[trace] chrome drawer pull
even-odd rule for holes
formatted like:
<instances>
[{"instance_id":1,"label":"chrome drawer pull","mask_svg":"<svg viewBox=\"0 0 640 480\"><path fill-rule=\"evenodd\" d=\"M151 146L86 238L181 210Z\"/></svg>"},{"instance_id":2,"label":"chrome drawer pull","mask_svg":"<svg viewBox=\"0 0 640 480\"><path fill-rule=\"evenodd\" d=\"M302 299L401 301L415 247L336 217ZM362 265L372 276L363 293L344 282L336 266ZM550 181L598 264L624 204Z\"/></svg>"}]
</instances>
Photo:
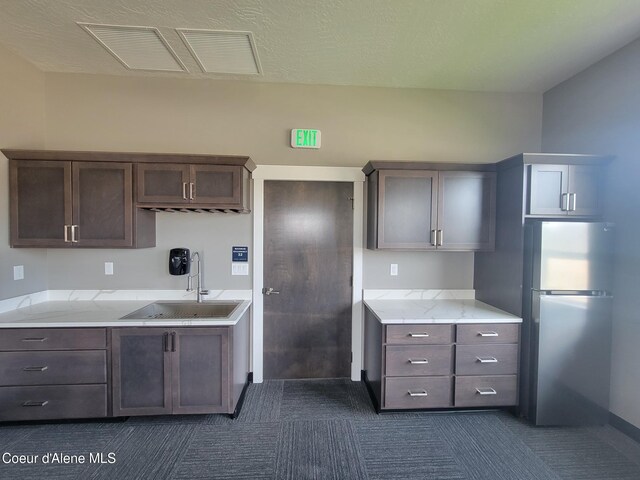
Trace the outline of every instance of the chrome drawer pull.
<instances>
[{"instance_id":1,"label":"chrome drawer pull","mask_svg":"<svg viewBox=\"0 0 640 480\"><path fill-rule=\"evenodd\" d=\"M38 338L23 338L22 341L27 342L42 342L48 339L45 337L40 337Z\"/></svg>"},{"instance_id":2,"label":"chrome drawer pull","mask_svg":"<svg viewBox=\"0 0 640 480\"><path fill-rule=\"evenodd\" d=\"M23 371L32 372L42 372L48 369L48 366L28 366L23 368Z\"/></svg>"},{"instance_id":3,"label":"chrome drawer pull","mask_svg":"<svg viewBox=\"0 0 640 480\"><path fill-rule=\"evenodd\" d=\"M408 336L415 338L429 337L430 335L427 333L409 333Z\"/></svg>"},{"instance_id":4,"label":"chrome drawer pull","mask_svg":"<svg viewBox=\"0 0 640 480\"><path fill-rule=\"evenodd\" d=\"M48 404L48 401L26 401L21 405L24 407L43 407Z\"/></svg>"},{"instance_id":5,"label":"chrome drawer pull","mask_svg":"<svg viewBox=\"0 0 640 480\"><path fill-rule=\"evenodd\" d=\"M429 363L427 359L426 358L424 359L408 359L409 363L412 364L427 364Z\"/></svg>"},{"instance_id":6,"label":"chrome drawer pull","mask_svg":"<svg viewBox=\"0 0 640 480\"><path fill-rule=\"evenodd\" d=\"M494 357L476 357L478 362L483 363L498 363L498 360Z\"/></svg>"},{"instance_id":7,"label":"chrome drawer pull","mask_svg":"<svg viewBox=\"0 0 640 480\"><path fill-rule=\"evenodd\" d=\"M492 331L489 331L485 332L478 332L478 335L482 337L497 337L500 335L496 332Z\"/></svg>"},{"instance_id":8,"label":"chrome drawer pull","mask_svg":"<svg viewBox=\"0 0 640 480\"><path fill-rule=\"evenodd\" d=\"M497 393L495 389L491 388L477 388L476 391L478 394L483 395L497 395Z\"/></svg>"},{"instance_id":9,"label":"chrome drawer pull","mask_svg":"<svg viewBox=\"0 0 640 480\"><path fill-rule=\"evenodd\" d=\"M428 396L428 394L426 390L419 391L415 392L413 392L409 390L408 392L409 396L414 397L421 397Z\"/></svg>"}]
</instances>

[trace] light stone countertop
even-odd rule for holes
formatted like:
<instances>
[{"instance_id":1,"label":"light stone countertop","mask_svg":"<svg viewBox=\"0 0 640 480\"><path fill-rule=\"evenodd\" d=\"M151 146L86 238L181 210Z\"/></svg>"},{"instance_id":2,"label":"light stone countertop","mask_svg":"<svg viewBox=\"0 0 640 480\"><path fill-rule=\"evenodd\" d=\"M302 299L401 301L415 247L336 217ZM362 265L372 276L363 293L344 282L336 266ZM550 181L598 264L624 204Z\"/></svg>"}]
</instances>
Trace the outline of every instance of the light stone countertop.
<instances>
[{"instance_id":1,"label":"light stone countertop","mask_svg":"<svg viewBox=\"0 0 640 480\"><path fill-rule=\"evenodd\" d=\"M364 304L382 324L414 324L445 323L449 324L480 323L521 323L523 319L492 306L474 299L473 290L462 291L421 291L414 290L410 291L369 291L364 294Z\"/></svg>"},{"instance_id":2,"label":"light stone countertop","mask_svg":"<svg viewBox=\"0 0 640 480\"><path fill-rule=\"evenodd\" d=\"M251 300L239 300L240 305L229 318L165 319L120 319L124 316L155 301L149 300L129 300L125 301L111 300L102 300L94 301L84 300L62 301L47 301L27 306L0 314L0 328L39 328L62 327L138 327L149 326L170 327L193 326L231 326L236 324L251 305ZM212 303L231 302L227 300L208 302Z\"/></svg>"}]
</instances>

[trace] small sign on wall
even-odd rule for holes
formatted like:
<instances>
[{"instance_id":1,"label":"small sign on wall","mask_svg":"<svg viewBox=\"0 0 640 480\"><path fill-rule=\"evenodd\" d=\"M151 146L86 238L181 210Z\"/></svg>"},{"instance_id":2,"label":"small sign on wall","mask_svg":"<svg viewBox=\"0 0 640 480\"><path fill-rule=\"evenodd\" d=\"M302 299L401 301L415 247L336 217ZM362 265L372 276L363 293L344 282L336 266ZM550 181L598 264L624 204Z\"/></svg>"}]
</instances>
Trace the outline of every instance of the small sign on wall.
<instances>
[{"instance_id":1,"label":"small sign on wall","mask_svg":"<svg viewBox=\"0 0 640 480\"><path fill-rule=\"evenodd\" d=\"M248 246L232 246L232 275L241 275L245 276L249 274L248 257Z\"/></svg>"},{"instance_id":2,"label":"small sign on wall","mask_svg":"<svg viewBox=\"0 0 640 480\"><path fill-rule=\"evenodd\" d=\"M321 145L321 134L320 130L312 129L291 129L291 147L296 148L319 149Z\"/></svg>"}]
</instances>

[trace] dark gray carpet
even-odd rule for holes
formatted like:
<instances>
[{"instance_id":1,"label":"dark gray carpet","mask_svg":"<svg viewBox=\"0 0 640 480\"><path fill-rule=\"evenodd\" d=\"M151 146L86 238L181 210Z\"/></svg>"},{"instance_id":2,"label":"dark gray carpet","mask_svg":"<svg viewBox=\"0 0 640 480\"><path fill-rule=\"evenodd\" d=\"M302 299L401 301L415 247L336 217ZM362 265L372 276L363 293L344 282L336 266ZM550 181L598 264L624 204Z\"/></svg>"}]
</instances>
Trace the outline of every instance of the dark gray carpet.
<instances>
[{"instance_id":1,"label":"dark gray carpet","mask_svg":"<svg viewBox=\"0 0 640 480\"><path fill-rule=\"evenodd\" d=\"M0 463L0 479L293 479L342 479L544 480L640 480L640 445L611 427L567 428L534 428L505 412L375 414L363 384L340 379L327 380L271 381L249 387L243 410L236 421L222 415L141 417L118 421L8 425L0 425L0 453L43 455L48 452L72 454L115 453L116 464L55 464L15 465Z\"/></svg>"}]
</instances>

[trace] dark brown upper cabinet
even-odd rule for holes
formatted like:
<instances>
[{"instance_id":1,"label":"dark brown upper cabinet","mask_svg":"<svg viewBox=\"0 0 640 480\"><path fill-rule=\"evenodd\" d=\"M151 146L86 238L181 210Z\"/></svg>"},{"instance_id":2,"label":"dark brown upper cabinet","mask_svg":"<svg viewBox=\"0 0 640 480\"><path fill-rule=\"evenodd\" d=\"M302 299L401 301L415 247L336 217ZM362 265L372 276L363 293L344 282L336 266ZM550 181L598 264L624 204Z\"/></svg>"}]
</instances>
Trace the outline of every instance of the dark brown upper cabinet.
<instances>
[{"instance_id":1,"label":"dark brown upper cabinet","mask_svg":"<svg viewBox=\"0 0 640 480\"><path fill-rule=\"evenodd\" d=\"M171 164L139 163L137 167L137 203L141 206L169 207L210 208L243 212L249 212L249 171L241 165Z\"/></svg>"},{"instance_id":2,"label":"dark brown upper cabinet","mask_svg":"<svg viewBox=\"0 0 640 480\"><path fill-rule=\"evenodd\" d=\"M531 164L529 168L528 176L529 182L527 214L533 216L563 216L596 217L602 215L602 187L603 167L598 165Z\"/></svg>"},{"instance_id":3,"label":"dark brown upper cabinet","mask_svg":"<svg viewBox=\"0 0 640 480\"><path fill-rule=\"evenodd\" d=\"M155 224L152 212L135 211L132 199L133 194L132 163L66 161L10 160L10 242L13 247L106 247L110 248L127 247L147 247L155 245Z\"/></svg>"},{"instance_id":4,"label":"dark brown upper cabinet","mask_svg":"<svg viewBox=\"0 0 640 480\"><path fill-rule=\"evenodd\" d=\"M494 246L496 177L490 166L480 165L437 164L405 162L371 162L363 169L368 176L367 248L374 249L423 250L449 250L462 251L491 250Z\"/></svg>"}]
</instances>

